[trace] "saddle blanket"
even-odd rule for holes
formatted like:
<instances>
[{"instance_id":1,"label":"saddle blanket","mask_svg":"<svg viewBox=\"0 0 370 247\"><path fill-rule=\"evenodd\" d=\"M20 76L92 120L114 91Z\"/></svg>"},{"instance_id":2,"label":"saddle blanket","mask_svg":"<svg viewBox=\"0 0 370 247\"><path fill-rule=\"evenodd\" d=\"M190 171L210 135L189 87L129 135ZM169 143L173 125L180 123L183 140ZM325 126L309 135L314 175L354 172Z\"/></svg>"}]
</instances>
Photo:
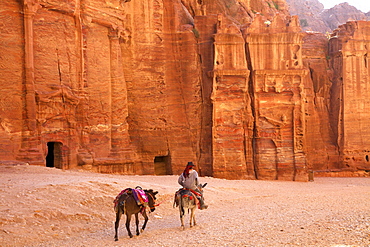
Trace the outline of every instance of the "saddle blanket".
<instances>
[{"instance_id":1,"label":"saddle blanket","mask_svg":"<svg viewBox=\"0 0 370 247\"><path fill-rule=\"evenodd\" d=\"M139 189L125 188L127 189L122 190L116 197L113 202L115 207L116 207L118 202L121 195L125 193L130 194L132 194L135 200L139 206L144 205L147 203L148 203L148 198L143 190Z\"/></svg>"},{"instance_id":2,"label":"saddle blanket","mask_svg":"<svg viewBox=\"0 0 370 247\"><path fill-rule=\"evenodd\" d=\"M200 208L200 204L199 199L202 195L196 191L192 190L193 189L182 188L175 192L175 195L174 204L177 208L179 205L179 203L177 199L176 199L181 191L183 190L187 190L191 192L191 193L194 197L195 200L198 207L199 208ZM192 201L193 197L188 195L183 195L183 197L189 197L190 201L191 199Z\"/></svg>"}]
</instances>

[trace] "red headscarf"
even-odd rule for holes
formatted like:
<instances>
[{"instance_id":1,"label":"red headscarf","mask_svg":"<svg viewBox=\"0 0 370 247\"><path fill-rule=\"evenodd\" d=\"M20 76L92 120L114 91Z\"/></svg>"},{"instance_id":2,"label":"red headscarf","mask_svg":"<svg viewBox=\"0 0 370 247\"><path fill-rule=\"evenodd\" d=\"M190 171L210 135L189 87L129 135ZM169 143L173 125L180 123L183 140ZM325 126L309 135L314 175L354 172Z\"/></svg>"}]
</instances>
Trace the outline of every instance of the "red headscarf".
<instances>
[{"instance_id":1,"label":"red headscarf","mask_svg":"<svg viewBox=\"0 0 370 247\"><path fill-rule=\"evenodd\" d=\"M185 178L189 177L189 170L195 166L193 163L194 162L188 162L187 166L186 167L183 172L183 175Z\"/></svg>"}]
</instances>

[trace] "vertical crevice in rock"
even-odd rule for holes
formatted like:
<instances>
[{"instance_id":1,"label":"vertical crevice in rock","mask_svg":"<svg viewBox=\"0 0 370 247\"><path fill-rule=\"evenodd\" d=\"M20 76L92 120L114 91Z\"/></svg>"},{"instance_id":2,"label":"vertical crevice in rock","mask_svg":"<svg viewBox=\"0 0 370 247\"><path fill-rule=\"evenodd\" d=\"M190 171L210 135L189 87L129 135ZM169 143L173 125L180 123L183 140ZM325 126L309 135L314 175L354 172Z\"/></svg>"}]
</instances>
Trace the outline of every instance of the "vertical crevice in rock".
<instances>
[{"instance_id":1,"label":"vertical crevice in rock","mask_svg":"<svg viewBox=\"0 0 370 247\"><path fill-rule=\"evenodd\" d=\"M368 66L368 60L367 53L365 53L364 58L364 66L367 70ZM366 46L365 47L366 49Z\"/></svg>"},{"instance_id":2,"label":"vertical crevice in rock","mask_svg":"<svg viewBox=\"0 0 370 247\"><path fill-rule=\"evenodd\" d=\"M259 179L258 174L258 158L256 155L256 150L255 145L256 147L256 141L255 137L257 136L256 119L256 108L255 104L256 104L255 100L255 96L254 92L255 92L254 86L254 82L252 61L250 55L250 49L248 44L246 41L246 54L247 64L249 71L251 71L249 78L249 84L248 93L251 100L250 103L251 110L252 116L252 130L253 135L249 137L252 141L252 151L251 149L252 155L252 159L255 179Z\"/></svg>"},{"instance_id":3,"label":"vertical crevice in rock","mask_svg":"<svg viewBox=\"0 0 370 247\"><path fill-rule=\"evenodd\" d=\"M258 158L256 155L256 140L257 134L256 113L256 102L254 93L255 91L254 87L253 70L252 64L249 51L249 46L247 43L247 57L248 67L251 72L251 74L249 77L249 88L248 92L250 97L251 97L251 105L253 121L253 136L251 136L252 142L252 150L253 156L252 154L253 160L252 158L253 163L254 173L257 180L258 178Z\"/></svg>"},{"instance_id":4,"label":"vertical crevice in rock","mask_svg":"<svg viewBox=\"0 0 370 247\"><path fill-rule=\"evenodd\" d=\"M203 159L203 144L205 140L204 138L205 132L204 128L203 127L205 123L204 122L204 106L206 102L205 101L204 84L202 80L202 76L204 72L203 69L202 59L201 55L199 51L199 45L198 36L197 41L197 52L198 62L200 70L199 76L200 86L200 94L201 98L200 99L201 103L199 111L201 112L200 120L200 124L199 129L200 127L199 135L199 139L197 143L197 164L202 164ZM200 174L201 176L204 174Z\"/></svg>"},{"instance_id":5,"label":"vertical crevice in rock","mask_svg":"<svg viewBox=\"0 0 370 247\"><path fill-rule=\"evenodd\" d=\"M199 15L194 18L195 28L199 33L199 38L197 38L197 51L199 55L199 59L201 84L201 96L202 100L201 111L201 123L200 127L201 131L199 164L203 164L202 171L201 170L203 176L213 176L213 165L212 154L213 156L212 137L213 105L211 100L211 96L213 88L213 79L210 75L210 71L213 71L214 50L213 41L214 43L213 36L216 31L217 16L213 15L209 16Z\"/></svg>"}]
</instances>

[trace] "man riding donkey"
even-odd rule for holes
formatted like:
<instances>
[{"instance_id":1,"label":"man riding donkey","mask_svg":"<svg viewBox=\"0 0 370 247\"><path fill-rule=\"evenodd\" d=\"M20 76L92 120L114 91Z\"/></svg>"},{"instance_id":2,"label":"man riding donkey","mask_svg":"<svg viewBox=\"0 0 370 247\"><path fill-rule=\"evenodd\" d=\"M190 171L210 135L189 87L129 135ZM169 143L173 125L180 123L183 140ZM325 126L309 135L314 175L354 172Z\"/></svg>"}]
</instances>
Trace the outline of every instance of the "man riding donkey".
<instances>
[{"instance_id":1,"label":"man riding donkey","mask_svg":"<svg viewBox=\"0 0 370 247\"><path fill-rule=\"evenodd\" d=\"M188 162L186 167L183 172L179 177L178 179L178 183L184 188L189 190L196 196L200 203L200 208L201 210L209 208L207 207L209 206L205 204L202 192L200 191L198 187L199 183L198 178L198 174L196 170L194 170L194 166L193 162Z\"/></svg>"}]
</instances>

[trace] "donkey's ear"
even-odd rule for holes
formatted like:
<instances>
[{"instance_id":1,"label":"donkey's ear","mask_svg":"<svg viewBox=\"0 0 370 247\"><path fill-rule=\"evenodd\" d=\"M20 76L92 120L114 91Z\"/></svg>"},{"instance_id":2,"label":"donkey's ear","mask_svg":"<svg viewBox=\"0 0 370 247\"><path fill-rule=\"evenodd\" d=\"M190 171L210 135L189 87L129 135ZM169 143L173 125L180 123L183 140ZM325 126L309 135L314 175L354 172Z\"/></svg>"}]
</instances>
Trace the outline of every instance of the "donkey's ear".
<instances>
[{"instance_id":1,"label":"donkey's ear","mask_svg":"<svg viewBox=\"0 0 370 247\"><path fill-rule=\"evenodd\" d=\"M204 188L207 184L206 182L203 186L202 184L202 188Z\"/></svg>"},{"instance_id":2,"label":"donkey's ear","mask_svg":"<svg viewBox=\"0 0 370 247\"><path fill-rule=\"evenodd\" d=\"M159 193L158 191L155 191L154 194L155 195Z\"/></svg>"}]
</instances>

